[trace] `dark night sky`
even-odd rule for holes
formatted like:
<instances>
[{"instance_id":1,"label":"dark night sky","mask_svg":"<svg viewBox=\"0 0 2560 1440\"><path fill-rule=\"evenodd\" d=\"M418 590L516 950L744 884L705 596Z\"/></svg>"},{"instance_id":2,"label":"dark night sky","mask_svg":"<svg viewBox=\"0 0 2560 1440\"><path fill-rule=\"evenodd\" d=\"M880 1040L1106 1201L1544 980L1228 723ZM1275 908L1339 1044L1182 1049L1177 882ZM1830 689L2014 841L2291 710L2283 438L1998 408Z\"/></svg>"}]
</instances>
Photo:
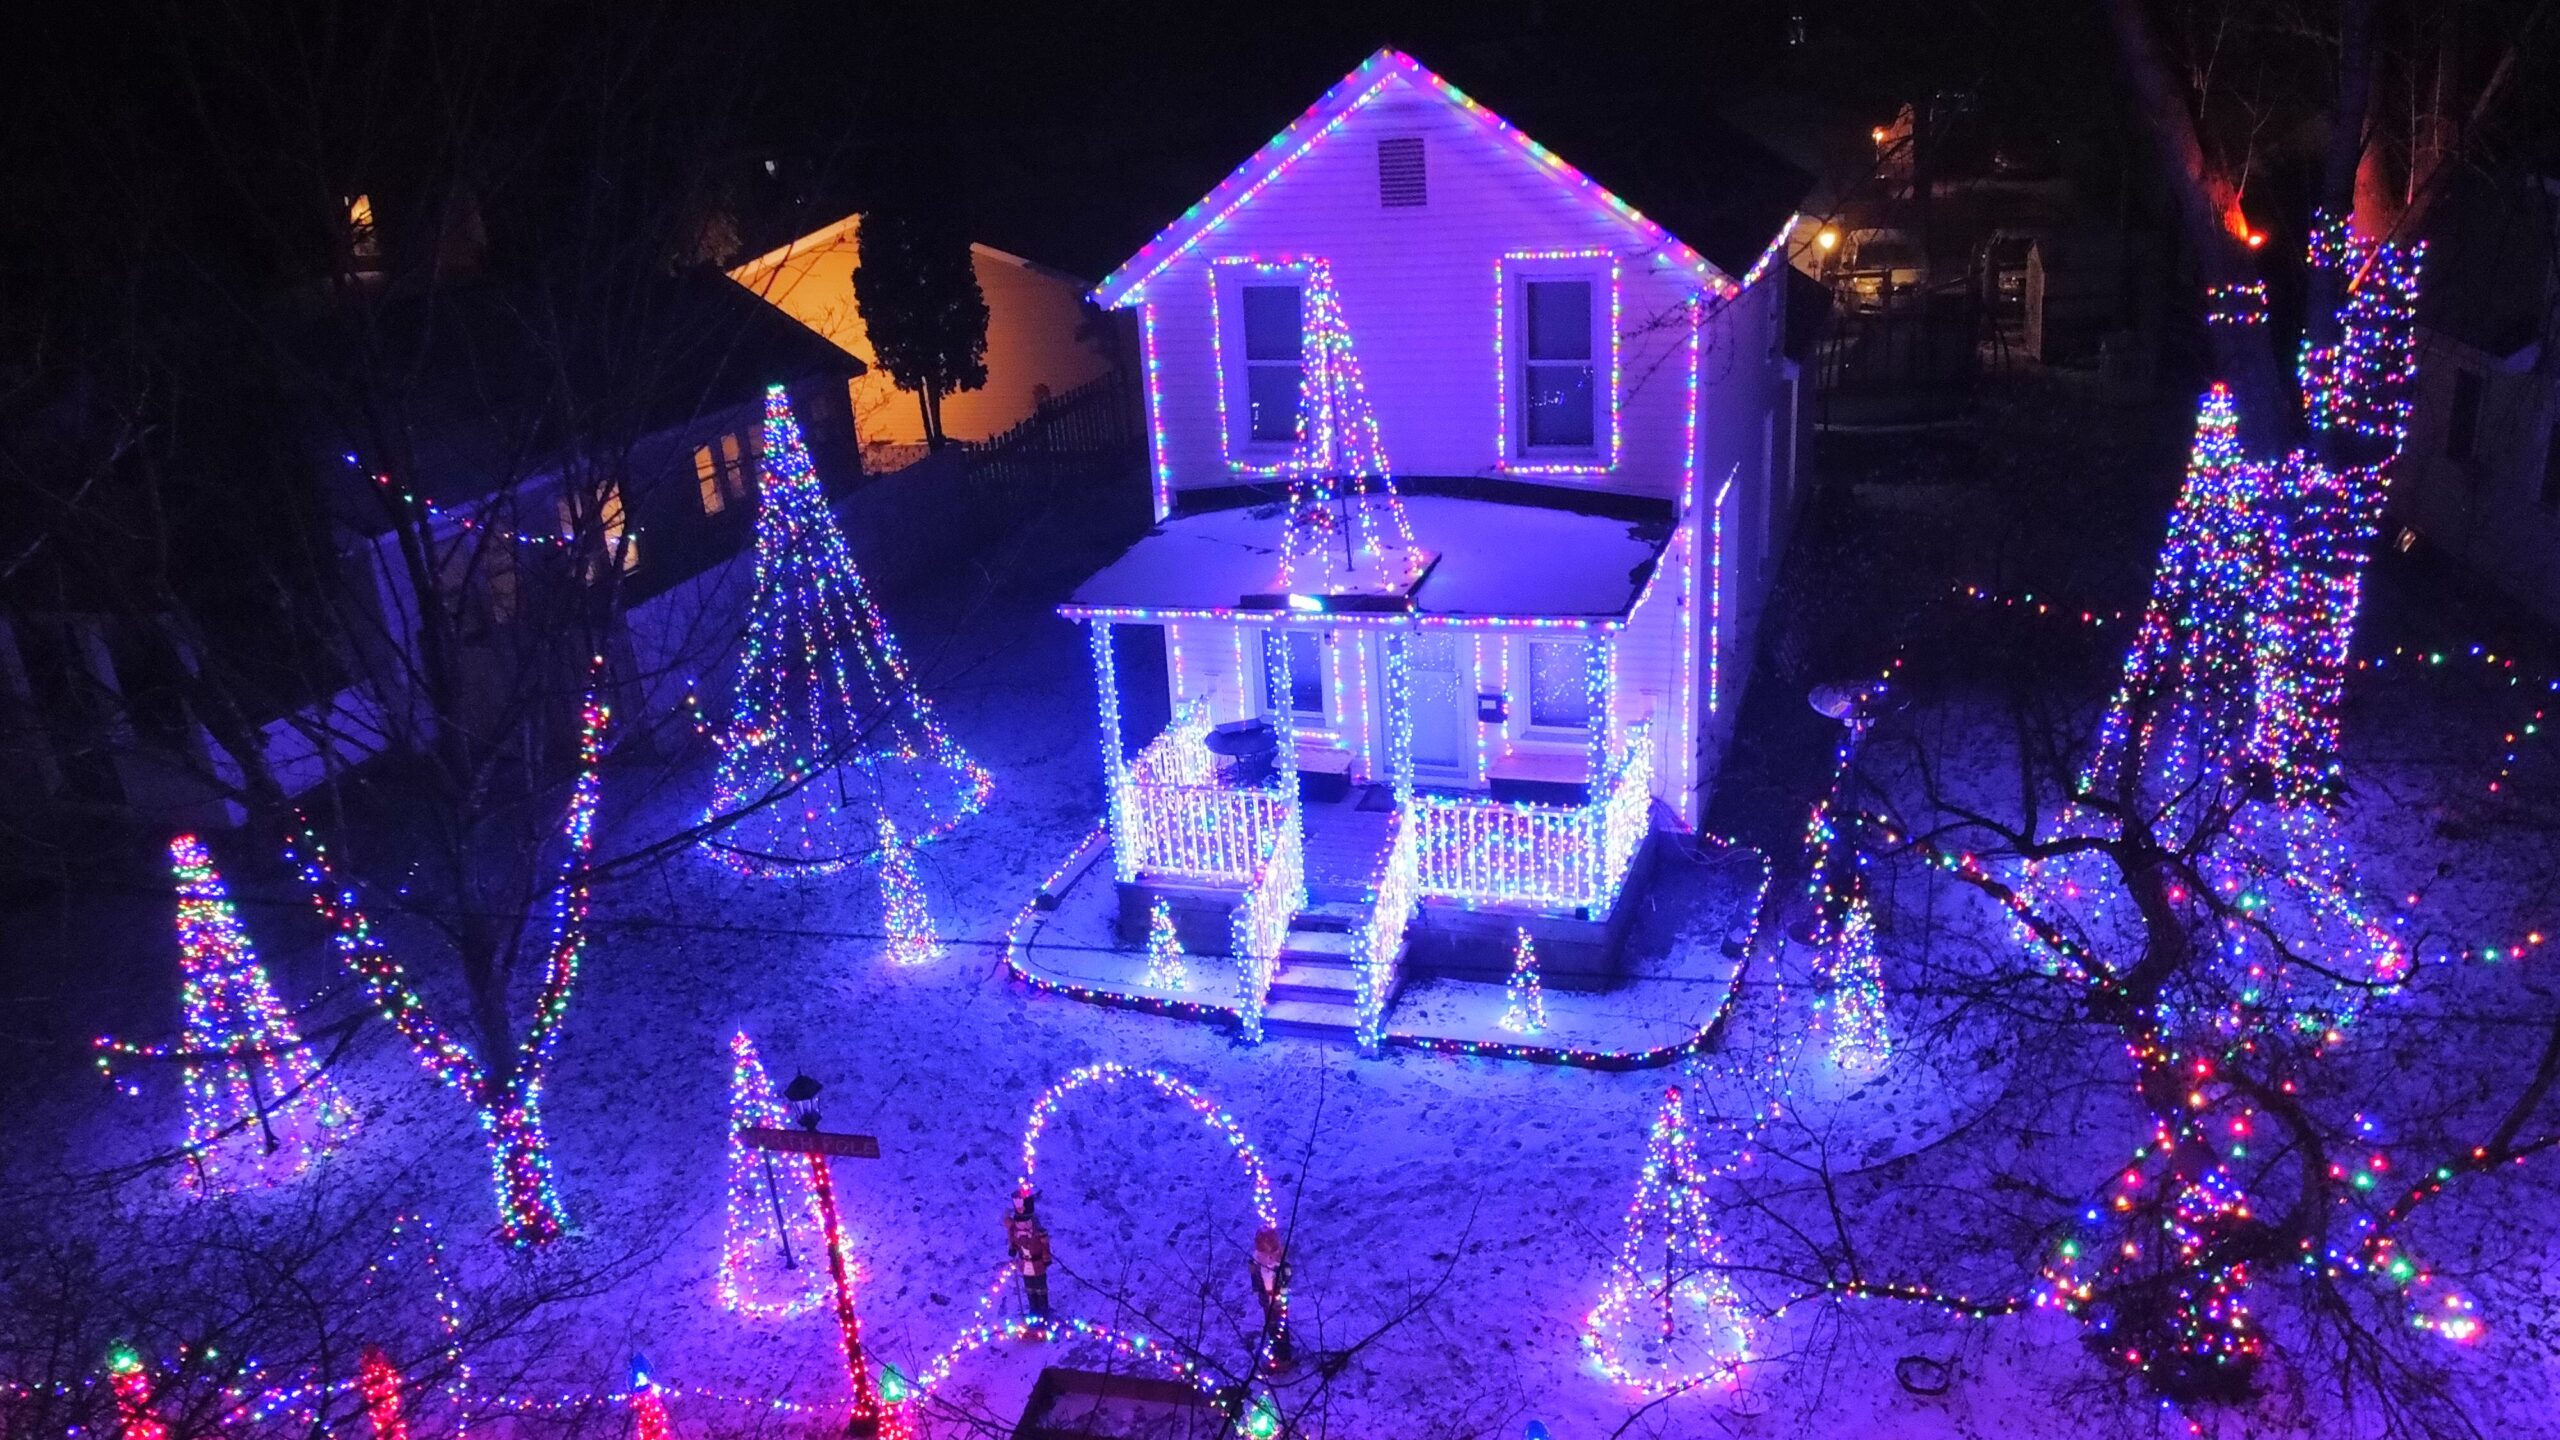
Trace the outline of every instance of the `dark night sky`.
<instances>
[{"instance_id":1,"label":"dark night sky","mask_svg":"<svg viewBox=\"0 0 2560 1440\"><path fill-rule=\"evenodd\" d=\"M271 214L249 190L286 191L322 225L329 196L375 186L357 174L303 174L298 156L332 147L363 152L364 126L445 124L457 48L502 103L538 116L584 41L646 33L647 58L619 80L651 92L669 126L708 134L741 123L739 169L779 156L802 208L753 227L749 241L769 244L908 186L961 211L977 237L1093 279L1105 273L1382 43L1403 48L1663 219L1724 187L1718 112L1768 133L1862 138L1902 98L1933 87L1977 87L2011 125L2104 135L2104 83L2070 76L2102 53L2085 8L2000 0L1922 8L1897 0L1669 0L1655 4L1504 0L1250 6L1225 0L1105 0L1049 5L811 0L725 6L658 0L449 9L438 0L281 0L200 9L181 0L102 0L13 14L0 38L17 62L0 102L10 205L0 208L0 281L48 295L65 266L109 272L133 253L177 270L276 245L237 217ZM1790 10L1803 13L1805 45L1786 44ZM653 140L615 134L605 144L640 154ZM569 151L557 164L591 167L595 152ZM351 118L311 123L295 107Z\"/></svg>"}]
</instances>

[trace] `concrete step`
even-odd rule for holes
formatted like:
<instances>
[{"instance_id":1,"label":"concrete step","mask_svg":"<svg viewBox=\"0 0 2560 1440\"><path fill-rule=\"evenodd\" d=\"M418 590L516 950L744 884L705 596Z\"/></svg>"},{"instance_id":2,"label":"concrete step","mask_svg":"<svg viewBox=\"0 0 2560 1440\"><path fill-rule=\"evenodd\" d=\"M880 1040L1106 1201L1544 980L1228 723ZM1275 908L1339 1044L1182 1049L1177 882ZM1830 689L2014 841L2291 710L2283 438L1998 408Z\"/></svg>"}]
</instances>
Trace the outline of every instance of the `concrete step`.
<instances>
[{"instance_id":1,"label":"concrete step","mask_svg":"<svg viewBox=\"0 0 2560 1440\"><path fill-rule=\"evenodd\" d=\"M1348 961L1354 953L1355 936L1348 930L1300 929L1294 927L1284 937L1281 954L1284 959L1293 958L1317 959L1333 957Z\"/></svg>"},{"instance_id":2,"label":"concrete step","mask_svg":"<svg viewBox=\"0 0 2560 1440\"><path fill-rule=\"evenodd\" d=\"M1266 1034L1351 1043L1356 1039L1356 1011L1348 1004L1320 1004L1302 1000L1274 1000L1265 1010L1264 1026Z\"/></svg>"},{"instance_id":3,"label":"concrete step","mask_svg":"<svg viewBox=\"0 0 2560 1440\"><path fill-rule=\"evenodd\" d=\"M1304 906L1292 920L1292 928L1313 931L1354 931L1365 921L1373 908L1365 903L1341 902L1321 902Z\"/></svg>"},{"instance_id":4,"label":"concrete step","mask_svg":"<svg viewBox=\"0 0 2560 1440\"><path fill-rule=\"evenodd\" d=\"M1267 996L1273 1002L1305 1002L1356 1008L1361 981L1357 968L1290 964L1285 961L1274 974Z\"/></svg>"}]
</instances>

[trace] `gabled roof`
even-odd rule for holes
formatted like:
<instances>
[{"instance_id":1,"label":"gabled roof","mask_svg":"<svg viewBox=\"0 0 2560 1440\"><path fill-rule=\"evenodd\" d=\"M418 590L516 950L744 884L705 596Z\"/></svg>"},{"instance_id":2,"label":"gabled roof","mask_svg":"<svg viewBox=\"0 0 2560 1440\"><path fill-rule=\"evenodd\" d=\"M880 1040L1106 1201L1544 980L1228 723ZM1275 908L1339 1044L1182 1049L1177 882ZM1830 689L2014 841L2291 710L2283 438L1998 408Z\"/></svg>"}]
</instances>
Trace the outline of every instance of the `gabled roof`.
<instances>
[{"instance_id":1,"label":"gabled roof","mask_svg":"<svg viewBox=\"0 0 2560 1440\"><path fill-rule=\"evenodd\" d=\"M1097 286L1092 298L1107 309L1136 302L1149 281L1252 201L1288 168L1399 80L1440 99L1516 149L1520 157L1563 187L1611 215L1718 296L1732 296L1754 282L1778 253L1811 178L1736 134L1732 144L1763 162L1740 168L1757 172L1746 184L1737 174L1714 178L1740 202L1738 213L1728 204L1709 205L1698 212L1715 239L1694 246L1402 51L1384 47L1373 54Z\"/></svg>"}]
</instances>

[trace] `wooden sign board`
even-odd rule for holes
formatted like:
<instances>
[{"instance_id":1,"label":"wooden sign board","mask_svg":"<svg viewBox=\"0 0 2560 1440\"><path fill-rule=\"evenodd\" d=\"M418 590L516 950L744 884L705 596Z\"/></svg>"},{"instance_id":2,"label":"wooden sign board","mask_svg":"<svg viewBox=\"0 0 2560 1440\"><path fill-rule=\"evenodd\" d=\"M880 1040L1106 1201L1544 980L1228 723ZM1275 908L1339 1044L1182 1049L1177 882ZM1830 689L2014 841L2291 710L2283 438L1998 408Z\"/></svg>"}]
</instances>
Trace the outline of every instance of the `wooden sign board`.
<instances>
[{"instance_id":1,"label":"wooden sign board","mask_svg":"<svg viewBox=\"0 0 2560 1440\"><path fill-rule=\"evenodd\" d=\"M773 1127L749 1127L738 1132L749 1144L765 1150L849 1158L877 1159L880 1155L878 1141L874 1136Z\"/></svg>"}]
</instances>

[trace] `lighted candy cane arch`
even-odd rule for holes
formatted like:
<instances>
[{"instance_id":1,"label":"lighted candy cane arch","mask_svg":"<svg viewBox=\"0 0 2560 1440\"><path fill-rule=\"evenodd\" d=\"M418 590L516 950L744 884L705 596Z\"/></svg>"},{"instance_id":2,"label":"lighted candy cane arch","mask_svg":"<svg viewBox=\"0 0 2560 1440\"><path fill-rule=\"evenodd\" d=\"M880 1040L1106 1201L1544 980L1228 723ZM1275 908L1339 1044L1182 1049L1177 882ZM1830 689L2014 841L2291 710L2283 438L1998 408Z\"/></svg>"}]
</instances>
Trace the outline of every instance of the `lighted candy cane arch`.
<instances>
[{"instance_id":1,"label":"lighted candy cane arch","mask_svg":"<svg viewBox=\"0 0 2560 1440\"><path fill-rule=\"evenodd\" d=\"M1025 1125L1017 1191L1035 1188L1041 1138L1064 1101L1085 1089L1138 1082L1191 1111L1214 1134L1224 1140L1245 1172L1251 1188L1251 1202L1259 1230L1275 1232L1280 1228L1265 1160L1230 1113L1198 1088L1161 1071L1106 1061L1080 1067L1055 1083L1035 1101ZM1019 1339L1051 1341L1084 1340L1107 1344L1120 1357L1157 1363L1207 1393L1217 1389L1217 1379L1147 1335L1069 1316L998 1320L990 1317L1015 1274L1010 1263L1000 1267L979 1301L970 1324L916 1377L916 1394L927 1395L951 1375L959 1361L997 1341ZM1275 1299L1279 1318L1285 1326L1288 1297L1284 1287Z\"/></svg>"}]
</instances>

